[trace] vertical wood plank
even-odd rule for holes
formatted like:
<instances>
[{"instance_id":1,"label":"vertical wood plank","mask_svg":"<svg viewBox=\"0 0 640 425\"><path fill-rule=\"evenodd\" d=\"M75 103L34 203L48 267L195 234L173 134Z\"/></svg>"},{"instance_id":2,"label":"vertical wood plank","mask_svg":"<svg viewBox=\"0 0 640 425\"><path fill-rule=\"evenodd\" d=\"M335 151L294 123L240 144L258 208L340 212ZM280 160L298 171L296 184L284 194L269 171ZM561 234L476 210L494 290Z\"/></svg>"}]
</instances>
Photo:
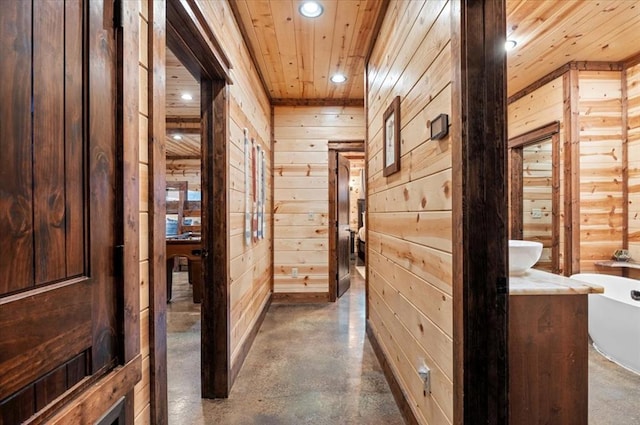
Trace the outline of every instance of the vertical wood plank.
<instances>
[{"instance_id":1,"label":"vertical wood plank","mask_svg":"<svg viewBox=\"0 0 640 425\"><path fill-rule=\"evenodd\" d=\"M150 350L151 420L155 425L164 425L168 423L167 379L167 341L166 318L167 290L166 282L165 205L165 171L166 167L165 150L165 93L166 73L165 69L166 47L166 2L162 0L150 0L148 33L149 47L149 68L153 75L149 80L149 131L148 152L150 173L149 178L149 191L151 195L149 213L150 226L149 251L154 254L150 261L149 278L150 300L150 327L149 332Z\"/></svg>"},{"instance_id":2,"label":"vertical wood plank","mask_svg":"<svg viewBox=\"0 0 640 425\"><path fill-rule=\"evenodd\" d=\"M622 230L622 249L629 249L629 123L628 125L629 117L628 84L627 71L626 67L621 73L621 93L622 103L621 107L622 117L622 162L623 166L622 171L622 204L623 202L622 210L623 217ZM628 270L625 268L623 273L627 274Z\"/></svg>"},{"instance_id":3,"label":"vertical wood plank","mask_svg":"<svg viewBox=\"0 0 640 425\"><path fill-rule=\"evenodd\" d=\"M115 238L115 221L116 195L114 190L116 186L115 171L116 120L114 103L116 99L116 48L113 28L104 25L105 19L109 22L113 14L112 3L96 1L85 3L88 13L88 48L91 53L88 69L88 81L85 93L89 96L88 131L87 137L91 144L88 156L89 190L88 204L101 208L91 208L89 224L91 262L90 267L93 272L93 339L90 371L95 372L113 361L118 348L117 329L116 288L113 274L102 273L113 269Z\"/></svg>"},{"instance_id":4,"label":"vertical wood plank","mask_svg":"<svg viewBox=\"0 0 640 425\"><path fill-rule=\"evenodd\" d=\"M64 50L64 3L53 1L34 1L33 6L33 117L34 196L35 260L35 283L40 284L66 277L65 212L65 196L64 155L65 151L64 132L64 56L57 53Z\"/></svg>"},{"instance_id":5,"label":"vertical wood plank","mask_svg":"<svg viewBox=\"0 0 640 425\"><path fill-rule=\"evenodd\" d=\"M67 388L67 380L66 363L46 375L35 383L35 391L36 411L43 409L48 404L64 392Z\"/></svg>"},{"instance_id":6,"label":"vertical wood plank","mask_svg":"<svg viewBox=\"0 0 640 425\"><path fill-rule=\"evenodd\" d=\"M81 1L64 1L64 18L65 32L64 37L65 51L64 110L65 170L66 226L66 276L76 276L82 274L85 269L85 232L84 199L84 158L85 150L83 128L83 55L82 36L83 10Z\"/></svg>"},{"instance_id":7,"label":"vertical wood plank","mask_svg":"<svg viewBox=\"0 0 640 425\"><path fill-rule=\"evenodd\" d=\"M560 224L561 219L560 212L560 187L561 183L560 178L560 137L559 133L555 133L552 137L552 223L552 245L551 249L552 273L558 274L560 271Z\"/></svg>"},{"instance_id":8,"label":"vertical wood plank","mask_svg":"<svg viewBox=\"0 0 640 425\"><path fill-rule=\"evenodd\" d=\"M507 338L508 310L507 218L506 163L506 97L505 88L506 56L504 52L505 2L496 0L452 3L453 64L461 69L454 71L453 118L453 225L454 378L454 424L508 424L508 361Z\"/></svg>"},{"instance_id":9,"label":"vertical wood plank","mask_svg":"<svg viewBox=\"0 0 640 425\"><path fill-rule=\"evenodd\" d=\"M580 238L579 205L580 201L579 174L580 157L579 144L579 111L578 107L579 89L579 77L577 69L570 69L563 77L563 107L565 136L564 141L564 180L565 184L564 191L564 218L565 248L563 263L565 276L569 276L580 271Z\"/></svg>"},{"instance_id":10,"label":"vertical wood plank","mask_svg":"<svg viewBox=\"0 0 640 425\"><path fill-rule=\"evenodd\" d=\"M206 398L227 397L231 388L230 375L230 310L229 273L228 188L228 92L224 80L201 80L201 117L203 210L202 211L202 241L205 252L203 262L204 280L204 290L202 304L202 365L201 369L202 389L202 396Z\"/></svg>"},{"instance_id":11,"label":"vertical wood plank","mask_svg":"<svg viewBox=\"0 0 640 425\"><path fill-rule=\"evenodd\" d=\"M510 186L511 192L510 196L511 218L511 239L521 240L523 237L523 157L523 151L522 147L510 148L510 160L511 173Z\"/></svg>"},{"instance_id":12,"label":"vertical wood plank","mask_svg":"<svg viewBox=\"0 0 640 425\"><path fill-rule=\"evenodd\" d=\"M31 55L32 40L31 35L31 24L32 4L28 1L3 2L0 17L0 76L3 82L0 91L3 100L0 104L2 151L0 155L0 180L2 184L0 191L0 220L3 224L3 229L0 233L0 295L31 286L34 282L33 265L33 255L32 184L33 180L31 135L32 131L31 114L31 73L24 71L32 68Z\"/></svg>"}]
</instances>

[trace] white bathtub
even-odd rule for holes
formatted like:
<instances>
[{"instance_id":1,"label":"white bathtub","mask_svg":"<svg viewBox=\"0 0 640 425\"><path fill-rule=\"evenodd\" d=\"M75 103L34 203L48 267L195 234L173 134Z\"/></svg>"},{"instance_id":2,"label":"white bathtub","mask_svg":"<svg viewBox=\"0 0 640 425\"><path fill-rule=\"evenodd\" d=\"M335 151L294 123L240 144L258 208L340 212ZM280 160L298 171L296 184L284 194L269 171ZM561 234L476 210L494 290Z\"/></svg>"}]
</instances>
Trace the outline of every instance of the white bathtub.
<instances>
[{"instance_id":1,"label":"white bathtub","mask_svg":"<svg viewBox=\"0 0 640 425\"><path fill-rule=\"evenodd\" d=\"M624 367L640 375L640 302L632 299L630 294L631 290L640 290L640 281L621 277L599 274L588 274L584 273L572 275L571 278L599 285L605 288L604 294L589 294L589 301L588 324L589 334L594 342L594 347L607 358Z\"/></svg>"}]
</instances>

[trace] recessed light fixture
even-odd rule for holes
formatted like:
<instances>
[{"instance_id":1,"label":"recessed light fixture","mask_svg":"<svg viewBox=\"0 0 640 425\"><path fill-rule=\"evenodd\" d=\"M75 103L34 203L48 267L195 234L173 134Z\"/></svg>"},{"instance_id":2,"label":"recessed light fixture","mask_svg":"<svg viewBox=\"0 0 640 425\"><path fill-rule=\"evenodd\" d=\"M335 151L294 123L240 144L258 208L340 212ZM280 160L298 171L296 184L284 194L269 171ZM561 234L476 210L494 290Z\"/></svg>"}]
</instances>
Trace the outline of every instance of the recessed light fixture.
<instances>
[{"instance_id":1,"label":"recessed light fixture","mask_svg":"<svg viewBox=\"0 0 640 425\"><path fill-rule=\"evenodd\" d=\"M305 1L300 5L299 10L300 14L306 17L310 18L314 18L318 17L322 14L324 9L321 4L316 1Z\"/></svg>"},{"instance_id":2,"label":"recessed light fixture","mask_svg":"<svg viewBox=\"0 0 640 425\"><path fill-rule=\"evenodd\" d=\"M182 136L178 134L175 135L174 134L172 138L175 140L182 140Z\"/></svg>"},{"instance_id":3,"label":"recessed light fixture","mask_svg":"<svg viewBox=\"0 0 640 425\"><path fill-rule=\"evenodd\" d=\"M188 93L184 93L183 95L182 93L181 99L186 100L193 100L193 96L192 95Z\"/></svg>"},{"instance_id":4,"label":"recessed light fixture","mask_svg":"<svg viewBox=\"0 0 640 425\"><path fill-rule=\"evenodd\" d=\"M517 42L514 40L506 40L505 45L505 50L508 51L512 50L517 46Z\"/></svg>"},{"instance_id":5,"label":"recessed light fixture","mask_svg":"<svg viewBox=\"0 0 640 425\"><path fill-rule=\"evenodd\" d=\"M330 77L330 80L335 83L342 83L346 81L347 79L348 78L344 75L340 73L336 73Z\"/></svg>"}]
</instances>

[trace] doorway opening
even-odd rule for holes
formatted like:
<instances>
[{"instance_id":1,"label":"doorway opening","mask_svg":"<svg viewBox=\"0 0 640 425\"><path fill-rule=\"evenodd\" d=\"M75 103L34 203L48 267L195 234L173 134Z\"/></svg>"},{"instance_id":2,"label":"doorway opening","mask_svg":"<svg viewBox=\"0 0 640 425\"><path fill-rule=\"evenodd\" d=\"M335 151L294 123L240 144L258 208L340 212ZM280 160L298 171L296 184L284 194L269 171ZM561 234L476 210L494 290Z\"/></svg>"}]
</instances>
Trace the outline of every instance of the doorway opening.
<instances>
[{"instance_id":1,"label":"doorway opening","mask_svg":"<svg viewBox=\"0 0 640 425\"><path fill-rule=\"evenodd\" d=\"M329 151L329 299L333 302L343 295L350 287L350 270L352 262L357 262L358 258L355 254L357 245L356 241L358 232L362 227L363 213L358 207L360 198L364 199L364 188L362 184L365 164L364 157L364 141L330 141L328 145Z\"/></svg>"}]
</instances>

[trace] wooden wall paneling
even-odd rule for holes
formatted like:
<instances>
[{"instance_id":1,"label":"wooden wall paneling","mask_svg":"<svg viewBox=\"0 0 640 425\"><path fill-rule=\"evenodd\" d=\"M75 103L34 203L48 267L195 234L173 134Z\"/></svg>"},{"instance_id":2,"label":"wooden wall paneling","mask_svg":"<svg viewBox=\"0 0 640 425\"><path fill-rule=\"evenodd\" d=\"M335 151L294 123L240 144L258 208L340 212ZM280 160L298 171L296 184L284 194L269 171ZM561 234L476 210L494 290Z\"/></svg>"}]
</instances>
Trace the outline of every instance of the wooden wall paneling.
<instances>
[{"instance_id":1,"label":"wooden wall paneling","mask_svg":"<svg viewBox=\"0 0 640 425\"><path fill-rule=\"evenodd\" d=\"M484 1L471 4L460 4L461 10L453 12L454 63L461 67L454 72L460 75L460 86L454 89L461 97L454 97L453 117L454 137L453 159L454 229L453 235L454 305L454 423L508 423L508 354L507 350L508 298L507 230L505 162L506 144L506 101L505 84L506 60L500 40L504 40L505 26L505 2ZM478 327L477 322L487 326Z\"/></svg>"},{"instance_id":2,"label":"wooden wall paneling","mask_svg":"<svg viewBox=\"0 0 640 425\"><path fill-rule=\"evenodd\" d=\"M626 68L627 106L627 143L628 207L628 242L630 253L634 259L640 258L640 65L634 64ZM640 278L640 273L636 271L630 271L629 277Z\"/></svg>"},{"instance_id":3,"label":"wooden wall paneling","mask_svg":"<svg viewBox=\"0 0 640 425\"><path fill-rule=\"evenodd\" d=\"M579 72L579 95L578 106L579 110L580 146L580 236L581 262L580 267L582 271L595 271L595 262L609 259L615 250L623 247L625 231L623 225L625 212L624 197L624 149L622 107L622 76L620 71L595 71L585 70Z\"/></svg>"},{"instance_id":4,"label":"wooden wall paneling","mask_svg":"<svg viewBox=\"0 0 640 425\"><path fill-rule=\"evenodd\" d=\"M18 71L32 68L32 56L23 54L13 46L32 46L32 4L28 2L11 2L6 4L0 17L0 27L5 28L13 28L13 37L0 37L0 52L3 58L0 68L7 82L1 88L3 98L13 100L0 103L0 113L3 119L11 120L12 125L3 125L3 153L0 157L0 171L7 195L3 194L0 198L0 216L5 227L4 231L0 233L0 244L2 255L0 255L0 269L13 272L0 274L0 294L5 294L32 286L34 281L34 267L33 240L34 226L32 213L33 203L33 177L32 164L33 144L23 142L31 139L32 131L31 108L31 73ZM23 176L15 180L14 176ZM9 255L9 248L13 253Z\"/></svg>"},{"instance_id":5,"label":"wooden wall paneling","mask_svg":"<svg viewBox=\"0 0 640 425\"><path fill-rule=\"evenodd\" d=\"M578 109L579 81L578 71L571 70L563 75L564 143L564 210L565 214L564 233L565 246L563 263L565 277L580 272L580 230L579 211L580 207L579 186L580 155L579 134L579 113Z\"/></svg>"},{"instance_id":6,"label":"wooden wall paneling","mask_svg":"<svg viewBox=\"0 0 640 425\"><path fill-rule=\"evenodd\" d=\"M166 318L167 290L166 286L165 235L166 231L165 220L165 175L166 171L165 150L165 90L166 76L165 69L166 43L166 3L162 0L150 0L148 11L148 68L151 72L148 85L149 91L149 103L148 138L145 146L151 172L149 176L149 217L150 223L149 248L153 255L149 262L149 296L150 300L149 349L150 420L152 424L162 425L168 423L167 377L167 339Z\"/></svg>"}]
</instances>

